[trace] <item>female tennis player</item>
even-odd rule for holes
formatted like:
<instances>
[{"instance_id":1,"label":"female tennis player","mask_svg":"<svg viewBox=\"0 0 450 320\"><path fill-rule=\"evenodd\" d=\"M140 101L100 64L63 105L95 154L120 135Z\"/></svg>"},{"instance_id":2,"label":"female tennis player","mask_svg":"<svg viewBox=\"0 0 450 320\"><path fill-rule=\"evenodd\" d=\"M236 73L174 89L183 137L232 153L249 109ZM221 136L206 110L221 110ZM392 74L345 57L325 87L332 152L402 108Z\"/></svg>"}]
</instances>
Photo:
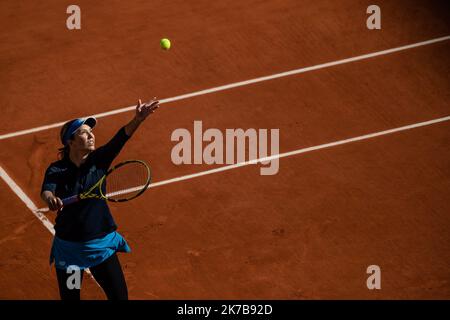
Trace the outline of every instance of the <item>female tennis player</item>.
<instances>
[{"instance_id":1,"label":"female tennis player","mask_svg":"<svg viewBox=\"0 0 450 320\"><path fill-rule=\"evenodd\" d=\"M124 145L143 121L159 107L159 101L155 99L144 104L139 100L134 117L128 124L122 127L108 143L96 149L95 144L95 137L92 131L98 121L92 117L75 119L65 123L60 132L60 138L63 146L60 150L60 160L51 164L46 171L41 191L41 197L47 204L50 210L57 211L55 227L55 234L50 255L50 264L55 263L60 295L62 300L80 300L80 288L82 281L84 269L89 268L92 274L104 291L109 300L128 300L128 292L121 266L116 252L131 252L126 240L116 230L117 228L106 201L102 199L85 199L63 207L62 199L78 194L96 183L104 175ZM73 278L77 273L80 277L78 282Z\"/></svg>"}]
</instances>

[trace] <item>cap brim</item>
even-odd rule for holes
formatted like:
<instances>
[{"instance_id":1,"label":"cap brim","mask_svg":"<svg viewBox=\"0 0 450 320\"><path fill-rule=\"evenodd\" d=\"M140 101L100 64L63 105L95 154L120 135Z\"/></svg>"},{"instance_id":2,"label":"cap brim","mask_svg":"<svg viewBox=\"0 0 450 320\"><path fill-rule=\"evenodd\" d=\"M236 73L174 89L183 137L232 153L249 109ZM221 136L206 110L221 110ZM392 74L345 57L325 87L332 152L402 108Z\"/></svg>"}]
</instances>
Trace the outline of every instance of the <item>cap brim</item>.
<instances>
[{"instance_id":1,"label":"cap brim","mask_svg":"<svg viewBox=\"0 0 450 320\"><path fill-rule=\"evenodd\" d=\"M85 124L91 127L92 128L94 128L95 127L97 122L96 118L92 117L89 117L82 123Z\"/></svg>"}]
</instances>

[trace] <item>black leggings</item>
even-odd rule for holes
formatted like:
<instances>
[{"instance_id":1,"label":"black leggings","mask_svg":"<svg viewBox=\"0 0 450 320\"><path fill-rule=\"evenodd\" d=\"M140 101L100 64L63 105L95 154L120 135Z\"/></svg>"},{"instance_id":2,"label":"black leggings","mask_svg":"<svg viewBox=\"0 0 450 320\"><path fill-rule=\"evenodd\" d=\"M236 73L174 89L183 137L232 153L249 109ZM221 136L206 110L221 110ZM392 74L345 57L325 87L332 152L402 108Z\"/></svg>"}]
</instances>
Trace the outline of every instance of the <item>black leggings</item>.
<instances>
[{"instance_id":1,"label":"black leggings","mask_svg":"<svg viewBox=\"0 0 450 320\"><path fill-rule=\"evenodd\" d=\"M119 260L116 254L113 254L112 256L100 264L94 267L91 267L90 270L95 279L103 289L109 301L110 300L128 300L128 290ZM80 280L80 289L75 288L71 289L67 286L67 279L73 275L73 273L67 273L66 270L56 268L56 271L58 282L61 300L80 300L80 290L84 272L80 272L81 277Z\"/></svg>"}]
</instances>

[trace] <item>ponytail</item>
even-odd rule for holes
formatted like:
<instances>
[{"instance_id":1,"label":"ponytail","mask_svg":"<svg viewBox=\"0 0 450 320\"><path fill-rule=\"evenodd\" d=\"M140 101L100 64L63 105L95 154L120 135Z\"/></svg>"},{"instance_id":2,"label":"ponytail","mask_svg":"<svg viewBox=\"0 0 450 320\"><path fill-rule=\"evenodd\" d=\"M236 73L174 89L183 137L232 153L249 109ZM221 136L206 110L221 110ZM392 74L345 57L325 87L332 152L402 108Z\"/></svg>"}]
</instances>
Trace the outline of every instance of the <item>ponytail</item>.
<instances>
[{"instance_id":1,"label":"ponytail","mask_svg":"<svg viewBox=\"0 0 450 320\"><path fill-rule=\"evenodd\" d=\"M69 158L69 154L70 148L68 145L64 145L63 147L58 149L58 159L60 160L64 160ZM65 134L65 133L72 123L78 119L74 119L67 122L62 126L59 137L60 137L61 143L65 144L64 143L64 139L63 138Z\"/></svg>"},{"instance_id":2,"label":"ponytail","mask_svg":"<svg viewBox=\"0 0 450 320\"><path fill-rule=\"evenodd\" d=\"M70 147L68 145L58 149L58 159L60 160L64 160L69 158Z\"/></svg>"}]
</instances>

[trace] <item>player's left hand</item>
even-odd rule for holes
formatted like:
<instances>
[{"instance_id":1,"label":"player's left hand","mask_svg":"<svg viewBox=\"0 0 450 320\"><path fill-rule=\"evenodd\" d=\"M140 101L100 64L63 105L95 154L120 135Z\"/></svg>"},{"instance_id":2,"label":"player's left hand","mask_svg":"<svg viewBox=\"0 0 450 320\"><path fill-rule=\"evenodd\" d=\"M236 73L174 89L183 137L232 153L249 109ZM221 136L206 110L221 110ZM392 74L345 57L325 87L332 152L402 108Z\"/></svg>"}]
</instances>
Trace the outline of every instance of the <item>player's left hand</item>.
<instances>
[{"instance_id":1,"label":"player's left hand","mask_svg":"<svg viewBox=\"0 0 450 320\"><path fill-rule=\"evenodd\" d=\"M140 121L141 122L146 119L149 115L155 112L155 110L159 108L159 100L156 100L156 97L149 102L147 103L142 103L140 98L138 104L136 108L136 120Z\"/></svg>"}]
</instances>

